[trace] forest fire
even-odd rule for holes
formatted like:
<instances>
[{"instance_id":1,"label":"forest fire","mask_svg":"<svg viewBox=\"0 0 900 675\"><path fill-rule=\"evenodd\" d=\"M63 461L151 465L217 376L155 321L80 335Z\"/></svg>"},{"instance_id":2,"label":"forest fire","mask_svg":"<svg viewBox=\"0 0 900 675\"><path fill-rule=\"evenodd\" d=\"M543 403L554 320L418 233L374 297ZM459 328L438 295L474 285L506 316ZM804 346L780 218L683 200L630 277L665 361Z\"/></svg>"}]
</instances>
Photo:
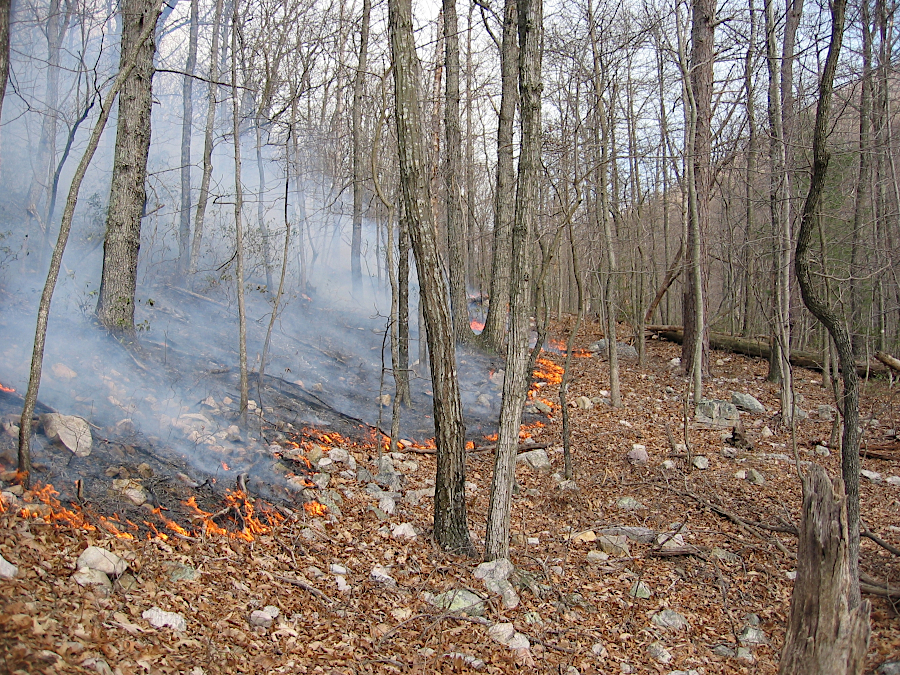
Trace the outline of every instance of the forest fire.
<instances>
[{"instance_id":1,"label":"forest fire","mask_svg":"<svg viewBox=\"0 0 900 675\"><path fill-rule=\"evenodd\" d=\"M484 329L486 323L474 319L470 321L470 326L474 332L480 334Z\"/></svg>"},{"instance_id":2,"label":"forest fire","mask_svg":"<svg viewBox=\"0 0 900 675\"><path fill-rule=\"evenodd\" d=\"M568 352L566 344L563 340L555 339L549 339L545 350L565 356ZM572 349L572 355L578 358L588 358L593 356L593 352L583 349Z\"/></svg>"},{"instance_id":3,"label":"forest fire","mask_svg":"<svg viewBox=\"0 0 900 675\"><path fill-rule=\"evenodd\" d=\"M10 393L14 393L16 389L8 387L7 387L0 383L0 391Z\"/></svg>"}]
</instances>

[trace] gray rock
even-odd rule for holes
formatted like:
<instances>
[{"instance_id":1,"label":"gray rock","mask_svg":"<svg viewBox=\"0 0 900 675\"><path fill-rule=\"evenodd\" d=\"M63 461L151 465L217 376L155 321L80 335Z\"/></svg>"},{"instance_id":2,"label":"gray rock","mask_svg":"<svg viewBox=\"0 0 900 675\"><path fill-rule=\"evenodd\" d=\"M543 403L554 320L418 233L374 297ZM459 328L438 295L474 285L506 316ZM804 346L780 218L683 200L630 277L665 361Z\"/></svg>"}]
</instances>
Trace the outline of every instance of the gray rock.
<instances>
[{"instance_id":1,"label":"gray rock","mask_svg":"<svg viewBox=\"0 0 900 675\"><path fill-rule=\"evenodd\" d=\"M677 466L676 462L672 460L668 459L662 463L662 465L663 469L670 470L674 470Z\"/></svg>"},{"instance_id":2,"label":"gray rock","mask_svg":"<svg viewBox=\"0 0 900 675\"><path fill-rule=\"evenodd\" d=\"M700 675L699 671L695 669L691 669L687 671L679 670L673 671L669 671L668 675Z\"/></svg>"},{"instance_id":3,"label":"gray rock","mask_svg":"<svg viewBox=\"0 0 900 675\"><path fill-rule=\"evenodd\" d=\"M690 628L690 625L684 616L676 611L667 608L653 615L651 619L653 624L661 628L675 630L681 630Z\"/></svg>"},{"instance_id":4,"label":"gray rock","mask_svg":"<svg viewBox=\"0 0 900 675\"><path fill-rule=\"evenodd\" d=\"M380 584L393 587L397 585L396 581L390 574L388 569L380 565L375 565L369 574L372 580Z\"/></svg>"},{"instance_id":5,"label":"gray rock","mask_svg":"<svg viewBox=\"0 0 900 675\"><path fill-rule=\"evenodd\" d=\"M653 543L657 535L656 531L649 528L637 526L621 526L617 527L611 527L602 529L597 533L608 535L625 535L629 540L641 543Z\"/></svg>"},{"instance_id":6,"label":"gray rock","mask_svg":"<svg viewBox=\"0 0 900 675\"><path fill-rule=\"evenodd\" d=\"M406 493L406 499L410 504L415 505L425 498L434 498L435 493L435 489L432 485L432 487L423 488L418 490L411 490Z\"/></svg>"},{"instance_id":7,"label":"gray rock","mask_svg":"<svg viewBox=\"0 0 900 675\"><path fill-rule=\"evenodd\" d=\"M684 538L681 534L661 533L657 538L657 544L664 550L684 548L685 544Z\"/></svg>"},{"instance_id":8,"label":"gray rock","mask_svg":"<svg viewBox=\"0 0 900 675\"><path fill-rule=\"evenodd\" d=\"M642 599L648 599L651 597L652 593L648 586L639 580L633 584L628 593L632 597Z\"/></svg>"},{"instance_id":9,"label":"gray rock","mask_svg":"<svg viewBox=\"0 0 900 675\"><path fill-rule=\"evenodd\" d=\"M543 448L530 451L517 455L516 463L524 462L532 469L539 472L548 473L552 473L552 465L546 452Z\"/></svg>"},{"instance_id":10,"label":"gray rock","mask_svg":"<svg viewBox=\"0 0 900 675\"><path fill-rule=\"evenodd\" d=\"M82 552L77 560L77 568L87 568L98 571L116 577L124 573L127 568L127 562L115 554L104 549L94 546L90 546Z\"/></svg>"},{"instance_id":11,"label":"gray rock","mask_svg":"<svg viewBox=\"0 0 900 675\"><path fill-rule=\"evenodd\" d=\"M139 480L128 478L130 479L114 479L112 482L113 489L133 504L140 507L150 499L150 495Z\"/></svg>"},{"instance_id":12,"label":"gray rock","mask_svg":"<svg viewBox=\"0 0 900 675\"><path fill-rule=\"evenodd\" d=\"M417 534L412 524L407 522L391 526L391 536L396 539L405 539L412 540L416 538Z\"/></svg>"},{"instance_id":13,"label":"gray rock","mask_svg":"<svg viewBox=\"0 0 900 675\"><path fill-rule=\"evenodd\" d=\"M821 419L827 421L833 421L836 413L836 410L834 406L822 404L817 407L817 416Z\"/></svg>"},{"instance_id":14,"label":"gray rock","mask_svg":"<svg viewBox=\"0 0 900 675\"><path fill-rule=\"evenodd\" d=\"M388 515L393 515L396 509L396 503L394 499L387 496L382 496L379 501L378 508Z\"/></svg>"},{"instance_id":15,"label":"gray rock","mask_svg":"<svg viewBox=\"0 0 900 675\"><path fill-rule=\"evenodd\" d=\"M357 482L362 483L370 483L374 481L374 477L372 475L365 467L359 466L357 467L356 478Z\"/></svg>"},{"instance_id":16,"label":"gray rock","mask_svg":"<svg viewBox=\"0 0 900 675\"><path fill-rule=\"evenodd\" d=\"M489 636L496 641L514 650L526 649L530 649L530 644L527 637L521 633L516 632L512 623L498 623L491 626L487 631Z\"/></svg>"},{"instance_id":17,"label":"gray rock","mask_svg":"<svg viewBox=\"0 0 900 675\"><path fill-rule=\"evenodd\" d=\"M755 659L751 651L746 647L741 646L737 648L736 655L736 659L751 663L755 662Z\"/></svg>"},{"instance_id":18,"label":"gray rock","mask_svg":"<svg viewBox=\"0 0 900 675\"><path fill-rule=\"evenodd\" d=\"M739 556L723 549L718 547L712 548L711 555L720 560L727 562L736 562L741 559Z\"/></svg>"},{"instance_id":19,"label":"gray rock","mask_svg":"<svg viewBox=\"0 0 900 675\"><path fill-rule=\"evenodd\" d=\"M699 422L719 426L733 426L739 419L739 412L735 405L729 402L720 400L707 400L701 401L697 408L695 419Z\"/></svg>"},{"instance_id":20,"label":"gray rock","mask_svg":"<svg viewBox=\"0 0 900 675\"><path fill-rule=\"evenodd\" d=\"M253 626L268 628L272 626L274 619L266 612L262 610L255 610L250 614L249 623Z\"/></svg>"},{"instance_id":21,"label":"gray rock","mask_svg":"<svg viewBox=\"0 0 900 675\"><path fill-rule=\"evenodd\" d=\"M331 474L324 472L314 474L312 481L316 486L323 490L329 485L331 478Z\"/></svg>"},{"instance_id":22,"label":"gray rock","mask_svg":"<svg viewBox=\"0 0 900 675\"><path fill-rule=\"evenodd\" d=\"M882 482L882 475L878 472L871 471L863 469L864 470L860 470L860 475L875 483Z\"/></svg>"},{"instance_id":23,"label":"gray rock","mask_svg":"<svg viewBox=\"0 0 900 675\"><path fill-rule=\"evenodd\" d=\"M594 404L591 399L585 396L579 396L575 398L575 404L579 409L588 410L593 408Z\"/></svg>"},{"instance_id":24,"label":"gray rock","mask_svg":"<svg viewBox=\"0 0 900 675\"><path fill-rule=\"evenodd\" d=\"M473 573L476 579L497 581L508 579L514 570L514 566L508 558L501 558L496 560L479 564L475 569Z\"/></svg>"},{"instance_id":25,"label":"gray rock","mask_svg":"<svg viewBox=\"0 0 900 675\"><path fill-rule=\"evenodd\" d=\"M692 465L696 468L700 470L706 470L709 466L709 461L707 457L703 456L695 456L692 460Z\"/></svg>"},{"instance_id":26,"label":"gray rock","mask_svg":"<svg viewBox=\"0 0 900 675\"><path fill-rule=\"evenodd\" d=\"M465 589L455 589L433 596L429 594L425 596L426 601L438 608L451 612L464 612L473 616L480 616L485 612L484 601L479 595Z\"/></svg>"},{"instance_id":27,"label":"gray rock","mask_svg":"<svg viewBox=\"0 0 900 675\"><path fill-rule=\"evenodd\" d=\"M599 548L605 553L611 556L620 557L625 557L630 555L630 549L626 535L600 535L597 541Z\"/></svg>"},{"instance_id":28,"label":"gray rock","mask_svg":"<svg viewBox=\"0 0 900 675\"><path fill-rule=\"evenodd\" d=\"M58 441L78 457L85 457L90 454L92 447L92 438L90 426L86 420L76 416L63 415L58 413L48 413L40 416L45 435L52 441Z\"/></svg>"},{"instance_id":29,"label":"gray rock","mask_svg":"<svg viewBox=\"0 0 900 675\"><path fill-rule=\"evenodd\" d=\"M109 577L102 571L85 567L81 567L72 576L73 581L84 587L93 586L100 586L104 591L108 592L112 587Z\"/></svg>"},{"instance_id":30,"label":"gray rock","mask_svg":"<svg viewBox=\"0 0 900 675\"><path fill-rule=\"evenodd\" d=\"M199 580L201 576L199 571L193 567L174 562L170 562L163 564L166 569L167 567L169 579L174 582L177 581L195 581Z\"/></svg>"},{"instance_id":31,"label":"gray rock","mask_svg":"<svg viewBox=\"0 0 900 675\"><path fill-rule=\"evenodd\" d=\"M512 585L508 579L495 580L485 579L485 587L490 592L501 596L501 603L504 609L510 610L515 608L519 605L520 600Z\"/></svg>"},{"instance_id":32,"label":"gray rock","mask_svg":"<svg viewBox=\"0 0 900 675\"><path fill-rule=\"evenodd\" d=\"M766 409L756 398L749 394L737 392L732 392L731 397L731 401L738 409L753 413L765 413Z\"/></svg>"},{"instance_id":33,"label":"gray rock","mask_svg":"<svg viewBox=\"0 0 900 675\"><path fill-rule=\"evenodd\" d=\"M155 627L170 627L177 631L186 631L186 622L183 616L178 613L164 611L157 607L153 607L142 612L142 617Z\"/></svg>"},{"instance_id":34,"label":"gray rock","mask_svg":"<svg viewBox=\"0 0 900 675\"><path fill-rule=\"evenodd\" d=\"M605 552L598 550L591 550L587 552L586 558L587 562L593 564L597 564L605 562L610 559L610 555Z\"/></svg>"},{"instance_id":35,"label":"gray rock","mask_svg":"<svg viewBox=\"0 0 900 675\"><path fill-rule=\"evenodd\" d=\"M9 579L15 578L18 572L18 567L9 562L0 555L0 578Z\"/></svg>"},{"instance_id":36,"label":"gray rock","mask_svg":"<svg viewBox=\"0 0 900 675\"><path fill-rule=\"evenodd\" d=\"M530 405L535 411L548 415L552 413L552 408L547 404L541 400L535 400Z\"/></svg>"},{"instance_id":37,"label":"gray rock","mask_svg":"<svg viewBox=\"0 0 900 675\"><path fill-rule=\"evenodd\" d=\"M761 486L766 484L765 478L762 473L761 473L755 469L749 469L747 472L747 479L750 483Z\"/></svg>"},{"instance_id":38,"label":"gray rock","mask_svg":"<svg viewBox=\"0 0 900 675\"><path fill-rule=\"evenodd\" d=\"M886 479L886 483L897 486L900 486L900 476L891 476Z\"/></svg>"},{"instance_id":39,"label":"gray rock","mask_svg":"<svg viewBox=\"0 0 900 675\"><path fill-rule=\"evenodd\" d=\"M648 647L648 653L650 657L659 662L665 664L670 663L674 657L672 655L661 642L657 641L658 642L651 643Z\"/></svg>"},{"instance_id":40,"label":"gray rock","mask_svg":"<svg viewBox=\"0 0 900 675\"><path fill-rule=\"evenodd\" d=\"M634 511L646 508L644 505L631 496L624 496L616 501L617 506L625 510Z\"/></svg>"},{"instance_id":41,"label":"gray rock","mask_svg":"<svg viewBox=\"0 0 900 675\"><path fill-rule=\"evenodd\" d=\"M831 453L829 449L823 445L817 444L815 447L815 455L822 457L829 457Z\"/></svg>"},{"instance_id":42,"label":"gray rock","mask_svg":"<svg viewBox=\"0 0 900 675\"><path fill-rule=\"evenodd\" d=\"M331 574L342 576L346 576L350 573L347 567L340 564L334 563L329 566L329 570Z\"/></svg>"},{"instance_id":43,"label":"gray rock","mask_svg":"<svg viewBox=\"0 0 900 675\"><path fill-rule=\"evenodd\" d=\"M635 360L638 358L637 350L630 344L622 342L616 342L616 353L619 358ZM608 344L606 339L602 339L589 345L588 349L595 353L599 353L602 359L608 352Z\"/></svg>"},{"instance_id":44,"label":"gray rock","mask_svg":"<svg viewBox=\"0 0 900 675\"><path fill-rule=\"evenodd\" d=\"M556 486L556 490L562 495L574 495L578 493L579 489L576 481L572 480L564 480L559 482Z\"/></svg>"},{"instance_id":45,"label":"gray rock","mask_svg":"<svg viewBox=\"0 0 900 675\"><path fill-rule=\"evenodd\" d=\"M715 654L721 657L729 658L733 658L735 655L735 651L731 648L725 645L716 645L712 650L714 654Z\"/></svg>"},{"instance_id":46,"label":"gray rock","mask_svg":"<svg viewBox=\"0 0 900 675\"><path fill-rule=\"evenodd\" d=\"M900 661L886 661L879 666L876 670L876 675L900 675Z\"/></svg>"},{"instance_id":47,"label":"gray rock","mask_svg":"<svg viewBox=\"0 0 900 675\"><path fill-rule=\"evenodd\" d=\"M632 465L641 466L646 465L649 461L649 455L645 446L641 444L633 444L631 449L627 455L627 459Z\"/></svg>"},{"instance_id":48,"label":"gray rock","mask_svg":"<svg viewBox=\"0 0 900 675\"><path fill-rule=\"evenodd\" d=\"M765 634L764 631L757 626L749 625L742 630L738 636L739 641L744 645L760 645L768 643L768 639Z\"/></svg>"}]
</instances>

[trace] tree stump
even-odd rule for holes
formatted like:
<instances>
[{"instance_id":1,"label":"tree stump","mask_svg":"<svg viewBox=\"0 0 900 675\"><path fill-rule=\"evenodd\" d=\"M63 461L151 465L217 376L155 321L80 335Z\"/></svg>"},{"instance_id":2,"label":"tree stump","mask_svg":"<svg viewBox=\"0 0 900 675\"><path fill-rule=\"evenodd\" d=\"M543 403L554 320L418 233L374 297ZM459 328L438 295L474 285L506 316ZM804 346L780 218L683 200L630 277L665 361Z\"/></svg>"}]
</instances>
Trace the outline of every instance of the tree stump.
<instances>
[{"instance_id":1,"label":"tree stump","mask_svg":"<svg viewBox=\"0 0 900 675\"><path fill-rule=\"evenodd\" d=\"M850 550L846 501L842 478L830 479L822 467L813 465L803 479L803 511L798 543L798 565L791 603L790 616L778 675L858 675L862 673L870 635L869 615L870 607L868 600L852 608L853 588L859 581L851 577Z\"/></svg>"}]
</instances>

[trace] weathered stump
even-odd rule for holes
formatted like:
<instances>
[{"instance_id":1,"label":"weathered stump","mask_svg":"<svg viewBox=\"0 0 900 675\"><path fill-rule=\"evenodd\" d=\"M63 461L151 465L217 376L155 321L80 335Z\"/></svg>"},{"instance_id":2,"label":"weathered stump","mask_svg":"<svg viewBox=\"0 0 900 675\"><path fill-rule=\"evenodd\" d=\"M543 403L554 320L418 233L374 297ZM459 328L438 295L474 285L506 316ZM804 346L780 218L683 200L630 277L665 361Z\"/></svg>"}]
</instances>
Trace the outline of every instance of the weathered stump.
<instances>
[{"instance_id":1,"label":"weathered stump","mask_svg":"<svg viewBox=\"0 0 900 675\"><path fill-rule=\"evenodd\" d=\"M790 616L778 675L858 675L862 673L870 635L869 615L870 606L867 600L852 608L853 588L859 581L851 576L847 511L843 482L840 478L830 479L822 467L813 465L803 480L803 511L798 543L798 565L791 603Z\"/></svg>"}]
</instances>

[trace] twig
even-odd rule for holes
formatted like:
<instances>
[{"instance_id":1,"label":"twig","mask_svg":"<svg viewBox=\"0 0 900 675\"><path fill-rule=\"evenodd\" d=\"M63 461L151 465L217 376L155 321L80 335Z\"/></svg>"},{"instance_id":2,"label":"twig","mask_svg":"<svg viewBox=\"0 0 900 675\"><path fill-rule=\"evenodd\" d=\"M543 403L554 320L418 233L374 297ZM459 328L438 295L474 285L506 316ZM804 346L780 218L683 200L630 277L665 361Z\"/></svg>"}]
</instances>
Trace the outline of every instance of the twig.
<instances>
[{"instance_id":1,"label":"twig","mask_svg":"<svg viewBox=\"0 0 900 675\"><path fill-rule=\"evenodd\" d=\"M289 584L299 587L317 597L329 603L334 604L336 601L318 589L307 583L298 579L273 574L274 578Z\"/></svg>"},{"instance_id":2,"label":"twig","mask_svg":"<svg viewBox=\"0 0 900 675\"><path fill-rule=\"evenodd\" d=\"M872 532L867 527L863 526L861 528L860 535L868 538L889 552L896 556L900 556L900 550L882 539Z\"/></svg>"}]
</instances>

